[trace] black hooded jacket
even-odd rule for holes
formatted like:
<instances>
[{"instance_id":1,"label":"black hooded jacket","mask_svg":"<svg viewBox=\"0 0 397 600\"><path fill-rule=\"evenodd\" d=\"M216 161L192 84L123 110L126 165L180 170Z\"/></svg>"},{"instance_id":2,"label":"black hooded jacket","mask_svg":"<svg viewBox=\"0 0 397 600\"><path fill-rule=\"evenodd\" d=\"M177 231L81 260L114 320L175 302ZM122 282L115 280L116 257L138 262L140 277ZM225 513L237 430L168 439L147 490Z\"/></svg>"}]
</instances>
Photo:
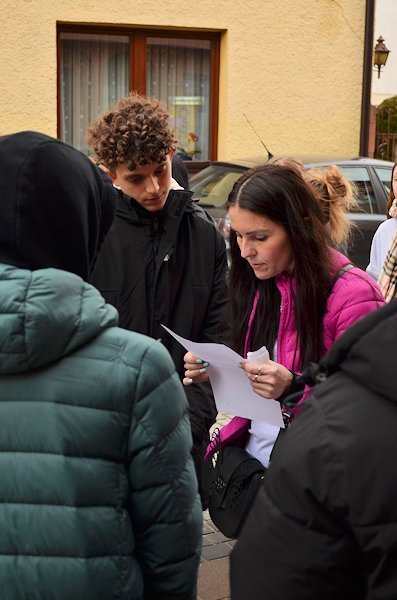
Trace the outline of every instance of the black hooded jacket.
<instances>
[{"instance_id":1,"label":"black hooded jacket","mask_svg":"<svg viewBox=\"0 0 397 600\"><path fill-rule=\"evenodd\" d=\"M90 162L81 152L53 138L37 132L22 132L1 137L1 162L0 195L2 206L2 218L0 224L0 262L32 270L40 268L53 267L69 271L81 276L87 282L90 278L95 260L113 220L116 206L114 192L107 176ZM69 172L62 165L67 164Z\"/></svg>"},{"instance_id":2,"label":"black hooded jacket","mask_svg":"<svg viewBox=\"0 0 397 600\"><path fill-rule=\"evenodd\" d=\"M275 451L273 459L231 558L231 584L233 600L394 600L397 595L397 371L397 301L374 312L344 333L321 364L321 369L328 378L317 387L298 418L291 426Z\"/></svg>"},{"instance_id":3,"label":"black hooded jacket","mask_svg":"<svg viewBox=\"0 0 397 600\"><path fill-rule=\"evenodd\" d=\"M227 261L224 240L208 216L192 199L192 193L184 190L170 190L165 207L155 215L145 210L135 201L120 192L116 219L99 257L94 276L94 283L108 302L118 308L121 327L148 335L156 339L161 339L173 358L176 368L182 378L184 373L183 358L185 351L160 325L164 324L183 337L199 342L218 342L225 326L226 278ZM210 385L193 385L185 389L189 403L193 437L195 446L200 445L208 439L208 431L217 416Z\"/></svg>"},{"instance_id":4,"label":"black hooded jacket","mask_svg":"<svg viewBox=\"0 0 397 600\"><path fill-rule=\"evenodd\" d=\"M226 257L224 241L212 222L200 207L191 200L191 192L171 189L164 209L155 215L144 209L132 199L120 193L117 214L112 229L100 254L94 275L94 281L109 303L113 304L119 310L120 326L157 338L161 338L176 362L178 371L183 374L183 362L179 360L185 352L178 343L166 333L160 324L165 324L182 336L197 341L219 341L219 335L224 325L224 310L226 298Z\"/></svg>"}]
</instances>

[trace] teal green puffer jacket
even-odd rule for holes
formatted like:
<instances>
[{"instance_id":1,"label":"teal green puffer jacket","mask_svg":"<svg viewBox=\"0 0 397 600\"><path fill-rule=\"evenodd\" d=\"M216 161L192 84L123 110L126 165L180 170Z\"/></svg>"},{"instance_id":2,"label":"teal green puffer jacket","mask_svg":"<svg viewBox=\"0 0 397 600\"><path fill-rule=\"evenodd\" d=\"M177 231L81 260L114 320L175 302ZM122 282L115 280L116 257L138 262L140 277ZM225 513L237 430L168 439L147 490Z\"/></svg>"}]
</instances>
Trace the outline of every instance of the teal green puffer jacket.
<instances>
[{"instance_id":1,"label":"teal green puffer jacket","mask_svg":"<svg viewBox=\"0 0 397 600\"><path fill-rule=\"evenodd\" d=\"M191 438L185 396L169 355L158 341L117 328L117 310L105 303L97 290L75 275L55 269L30 271L0 264L0 596L2 600L37 600L194 599L201 546L202 517L193 465L190 458Z\"/></svg>"}]
</instances>

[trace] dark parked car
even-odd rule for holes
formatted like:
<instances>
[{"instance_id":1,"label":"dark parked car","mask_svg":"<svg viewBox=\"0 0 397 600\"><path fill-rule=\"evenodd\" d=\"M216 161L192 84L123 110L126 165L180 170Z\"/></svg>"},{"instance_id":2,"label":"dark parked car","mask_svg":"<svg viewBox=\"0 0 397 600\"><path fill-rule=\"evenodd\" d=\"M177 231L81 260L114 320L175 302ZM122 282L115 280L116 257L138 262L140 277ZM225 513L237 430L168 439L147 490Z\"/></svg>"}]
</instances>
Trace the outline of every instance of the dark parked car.
<instances>
[{"instance_id":1,"label":"dark parked car","mask_svg":"<svg viewBox=\"0 0 397 600\"><path fill-rule=\"evenodd\" d=\"M357 226L353 230L352 238L348 253L350 260L359 267L365 269L369 261L370 244L375 231L379 225L386 217L386 208L387 196L390 190L391 172L394 163L380 160L365 158L357 158L350 160L335 160L319 162L304 162L305 168L325 168L331 164L337 165L345 176L355 183L359 192L359 211L348 215ZM218 227L227 240L229 232L229 222L225 207L228 195L234 183L241 175L246 170L265 161L261 159L236 160L232 162L214 162L190 178L190 188L194 193L194 197L199 203L214 219Z\"/></svg>"}]
</instances>

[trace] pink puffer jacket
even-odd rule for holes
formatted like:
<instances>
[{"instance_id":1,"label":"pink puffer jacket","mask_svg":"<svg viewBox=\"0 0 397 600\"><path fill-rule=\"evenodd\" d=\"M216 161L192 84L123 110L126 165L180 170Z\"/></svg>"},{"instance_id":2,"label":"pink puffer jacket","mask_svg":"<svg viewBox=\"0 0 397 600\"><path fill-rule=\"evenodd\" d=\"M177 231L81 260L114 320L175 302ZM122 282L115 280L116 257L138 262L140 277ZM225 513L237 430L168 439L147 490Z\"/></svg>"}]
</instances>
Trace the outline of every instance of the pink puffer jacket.
<instances>
[{"instance_id":1,"label":"pink puffer jacket","mask_svg":"<svg viewBox=\"0 0 397 600\"><path fill-rule=\"evenodd\" d=\"M329 296L323 323L324 327L324 344L326 352L346 329L370 312L383 305L385 302L379 288L373 279L365 272L358 268L352 268L337 279ZM292 371L296 370L295 365L299 363L299 351L296 347L296 333L293 298L291 290L296 286L296 280L285 274L281 274L274 279L281 294L281 308L280 321L277 340L277 361ZM220 441L222 446L233 444L241 446L245 445L250 424L250 420L236 416L220 430ZM349 263L349 259L337 251L332 249L333 269L330 279L344 266ZM299 413L302 402L308 397L306 393L294 411L295 416ZM213 448L209 445L205 458L206 460L213 454Z\"/></svg>"}]
</instances>

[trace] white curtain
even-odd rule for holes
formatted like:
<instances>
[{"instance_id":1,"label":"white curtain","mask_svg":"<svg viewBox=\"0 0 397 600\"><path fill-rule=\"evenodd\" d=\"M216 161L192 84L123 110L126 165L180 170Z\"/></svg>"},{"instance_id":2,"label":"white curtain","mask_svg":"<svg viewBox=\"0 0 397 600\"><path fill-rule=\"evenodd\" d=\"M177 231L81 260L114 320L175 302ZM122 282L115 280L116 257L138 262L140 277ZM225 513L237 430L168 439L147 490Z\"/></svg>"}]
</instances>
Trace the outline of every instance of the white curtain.
<instances>
[{"instance_id":1,"label":"white curtain","mask_svg":"<svg viewBox=\"0 0 397 600\"><path fill-rule=\"evenodd\" d=\"M62 33L60 37L61 43L61 70L60 74L61 84L61 139L88 154L89 150L87 146L86 139L88 126L98 115L106 110L120 98L128 94L129 88L129 37L125 36L67 33Z\"/></svg>"},{"instance_id":2,"label":"white curtain","mask_svg":"<svg viewBox=\"0 0 397 600\"><path fill-rule=\"evenodd\" d=\"M207 40L154 37L147 37L147 95L161 99L167 106L178 140L178 148L184 160L195 160L204 161L209 159L210 88L211 41Z\"/></svg>"}]
</instances>

